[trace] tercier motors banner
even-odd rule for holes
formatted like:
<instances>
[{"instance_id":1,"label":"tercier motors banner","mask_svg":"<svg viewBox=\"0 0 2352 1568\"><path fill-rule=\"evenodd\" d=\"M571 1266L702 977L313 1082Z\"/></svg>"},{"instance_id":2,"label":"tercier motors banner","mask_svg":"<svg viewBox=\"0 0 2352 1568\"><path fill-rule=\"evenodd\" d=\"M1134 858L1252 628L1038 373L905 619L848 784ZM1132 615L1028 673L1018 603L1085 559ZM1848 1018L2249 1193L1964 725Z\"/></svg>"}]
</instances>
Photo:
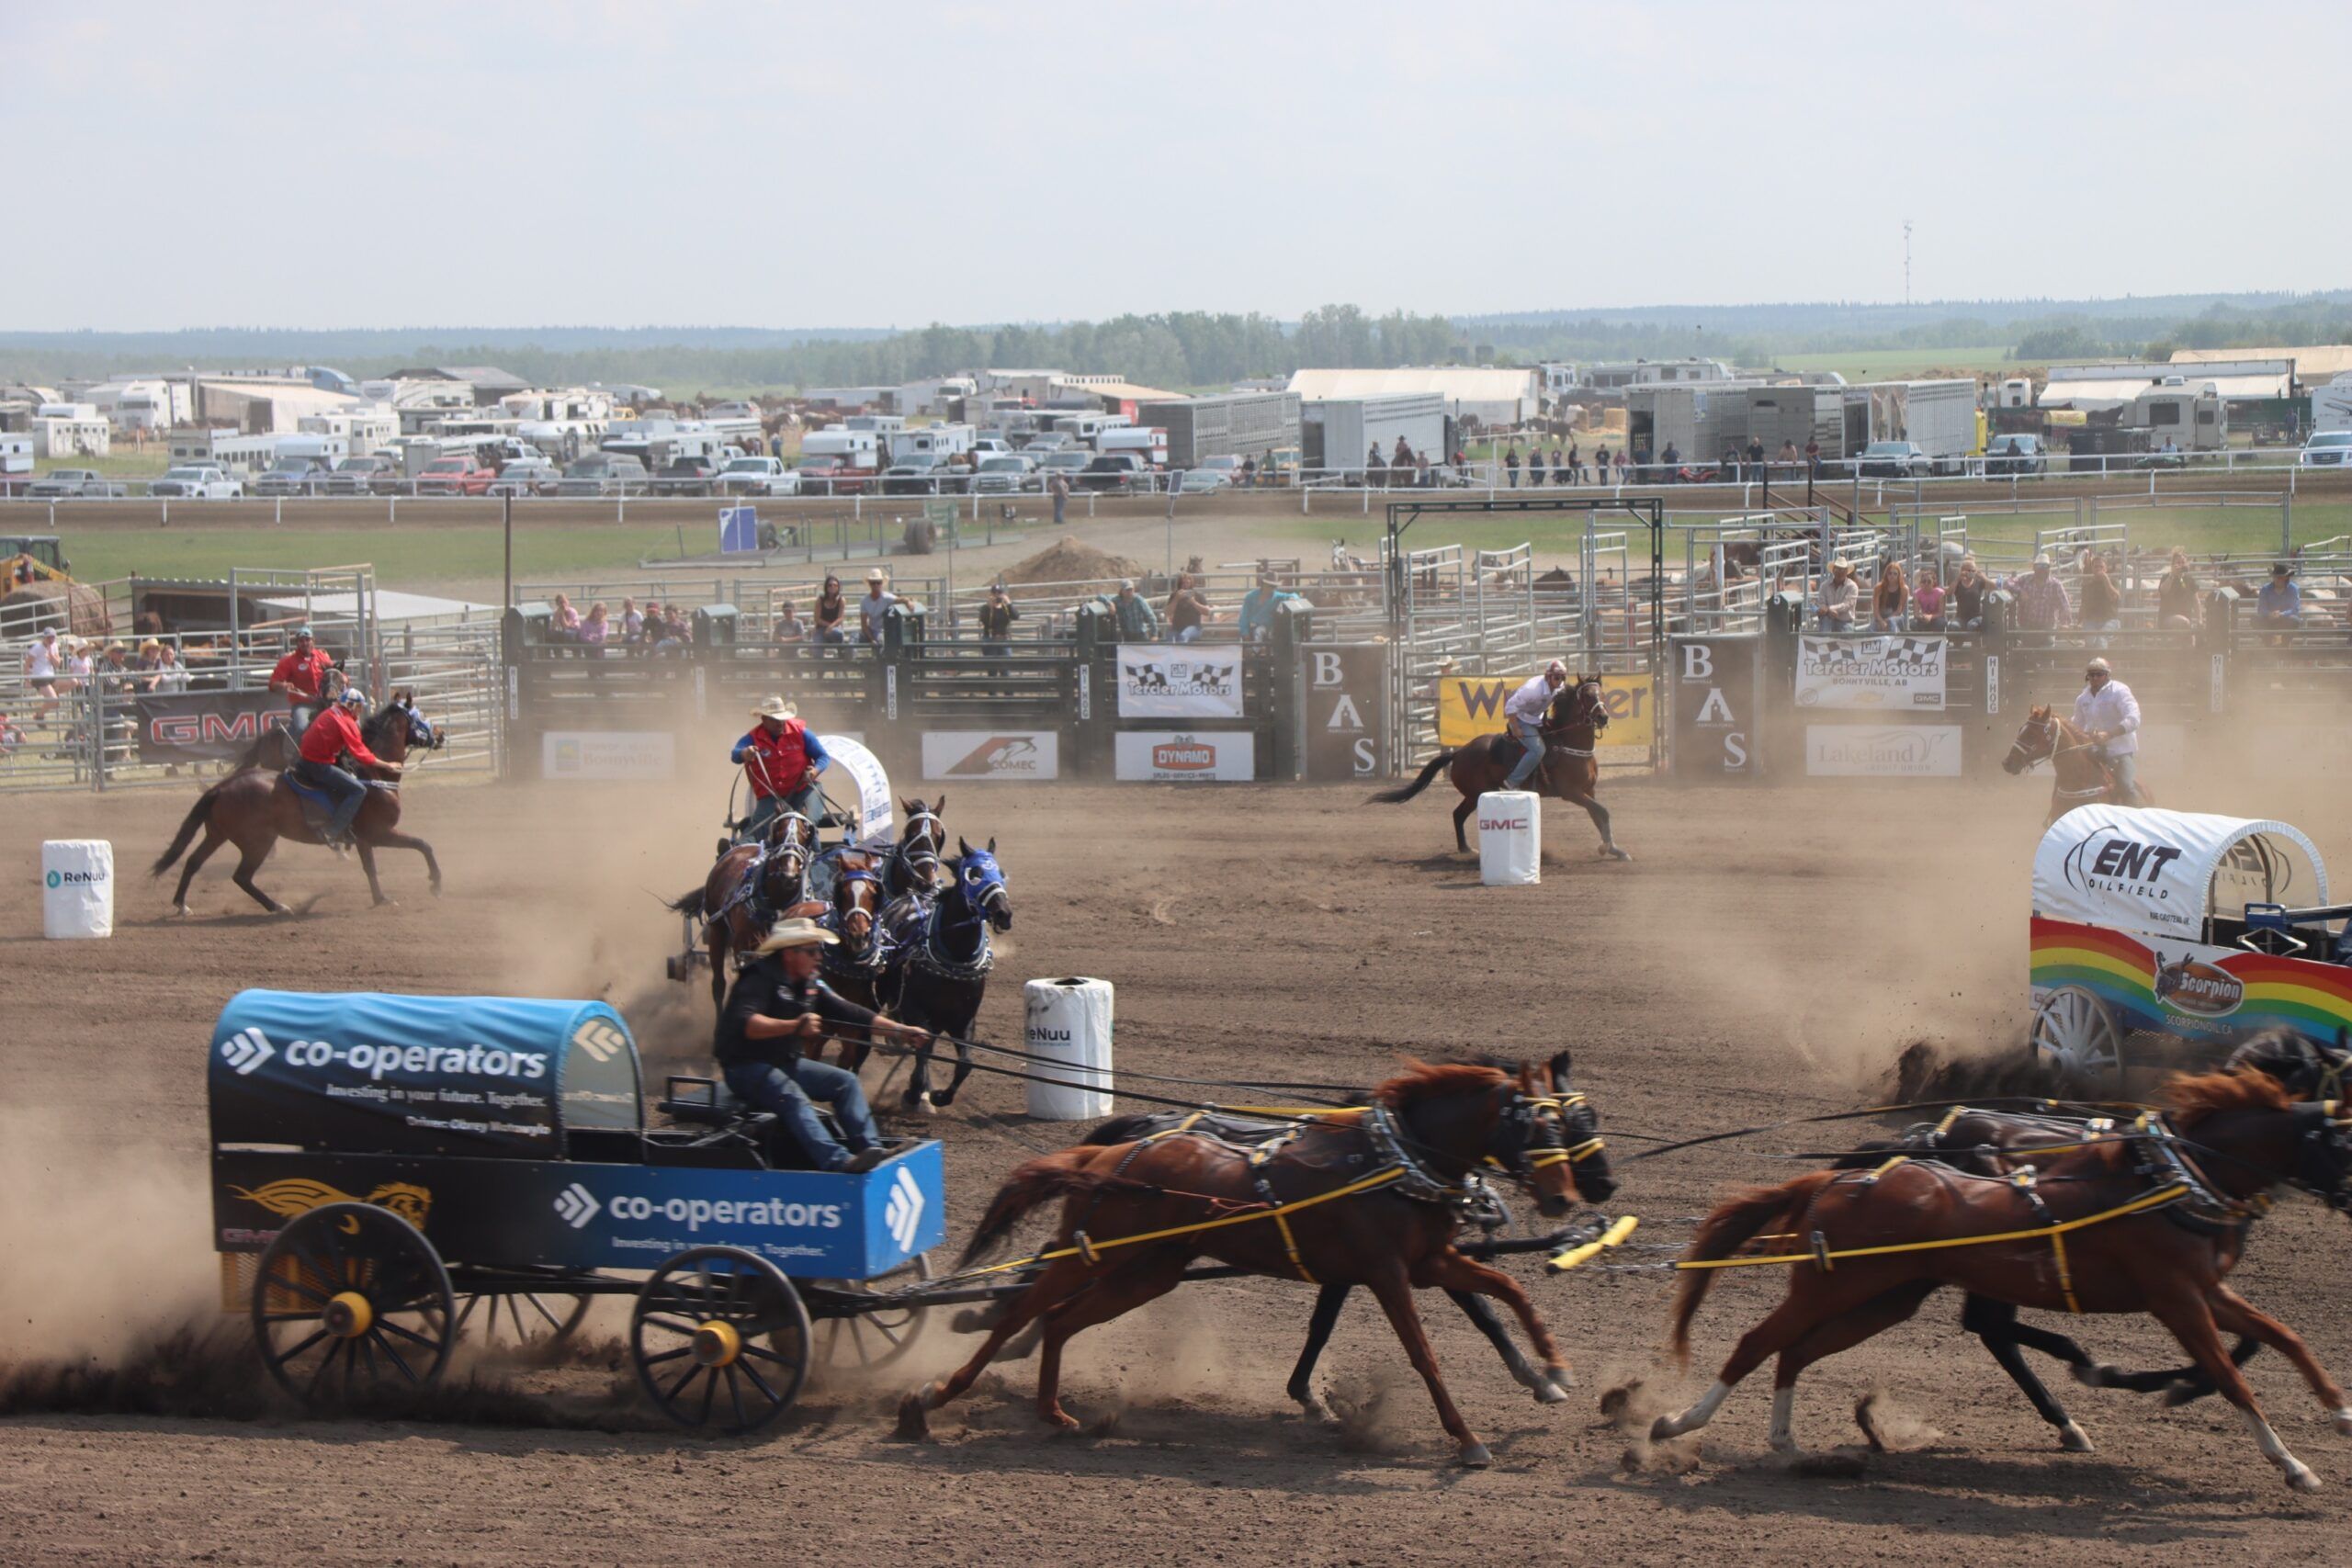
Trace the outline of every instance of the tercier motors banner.
<instances>
[{"instance_id":1,"label":"tercier motors banner","mask_svg":"<svg viewBox=\"0 0 2352 1568\"><path fill-rule=\"evenodd\" d=\"M1242 649L1238 646L1122 644L1117 648L1118 712L1120 717L1241 717L1244 712L1241 681Z\"/></svg>"},{"instance_id":2,"label":"tercier motors banner","mask_svg":"<svg viewBox=\"0 0 2352 1568\"><path fill-rule=\"evenodd\" d=\"M1939 711L1944 709L1947 639L1939 636L1804 637L1800 640L1795 697L1799 706L1826 709Z\"/></svg>"}]
</instances>

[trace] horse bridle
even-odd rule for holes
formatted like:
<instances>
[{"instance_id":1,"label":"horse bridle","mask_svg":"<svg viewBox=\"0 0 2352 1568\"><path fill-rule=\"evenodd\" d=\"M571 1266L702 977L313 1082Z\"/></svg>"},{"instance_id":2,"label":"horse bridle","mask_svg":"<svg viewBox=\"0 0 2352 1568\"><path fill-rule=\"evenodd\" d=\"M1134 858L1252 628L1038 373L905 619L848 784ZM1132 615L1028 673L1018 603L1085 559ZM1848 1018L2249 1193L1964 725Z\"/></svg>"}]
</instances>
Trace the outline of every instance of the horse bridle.
<instances>
[{"instance_id":1,"label":"horse bridle","mask_svg":"<svg viewBox=\"0 0 2352 1568\"><path fill-rule=\"evenodd\" d=\"M1574 688L1577 705L1576 710L1562 721L1556 730L1547 730L1547 734L1560 734L1588 725L1596 734L1609 724L1600 677L1595 676L1577 682ZM1596 748L1574 748L1546 740L1547 750L1573 757L1587 758L1593 756Z\"/></svg>"},{"instance_id":2,"label":"horse bridle","mask_svg":"<svg viewBox=\"0 0 2352 1568\"><path fill-rule=\"evenodd\" d=\"M869 869L842 869L838 873L833 889L834 913L847 956L862 963L872 957L880 941L880 907L882 888L880 878ZM860 882L873 886L876 893L876 908L871 910L862 910L845 902L849 890ZM869 919L865 939L861 942L853 942L848 929L850 914L866 912Z\"/></svg>"},{"instance_id":3,"label":"horse bridle","mask_svg":"<svg viewBox=\"0 0 2352 1568\"><path fill-rule=\"evenodd\" d=\"M926 873L935 872L941 862L940 851L944 835L944 827L935 812L924 810L910 814L897 848L897 856L912 869ZM920 852L911 848L918 840L924 846ZM922 824L928 824L928 830L918 832Z\"/></svg>"}]
</instances>

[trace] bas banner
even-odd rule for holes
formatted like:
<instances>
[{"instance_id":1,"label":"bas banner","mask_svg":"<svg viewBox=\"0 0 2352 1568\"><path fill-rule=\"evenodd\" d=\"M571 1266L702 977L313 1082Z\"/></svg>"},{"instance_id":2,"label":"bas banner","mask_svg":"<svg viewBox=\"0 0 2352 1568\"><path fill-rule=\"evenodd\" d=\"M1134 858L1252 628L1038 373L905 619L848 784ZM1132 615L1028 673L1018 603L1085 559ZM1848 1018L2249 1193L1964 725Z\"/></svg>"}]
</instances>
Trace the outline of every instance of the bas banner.
<instances>
[{"instance_id":1,"label":"bas banner","mask_svg":"<svg viewBox=\"0 0 2352 1568\"><path fill-rule=\"evenodd\" d=\"M137 749L141 763L176 763L196 761L235 761L268 728L284 728L290 718L284 695L262 690L143 694L134 698L139 717Z\"/></svg>"},{"instance_id":2,"label":"bas banner","mask_svg":"<svg viewBox=\"0 0 2352 1568\"><path fill-rule=\"evenodd\" d=\"M1760 638L1750 635L1675 637L1670 640L1674 714L1671 752L1674 775L1683 782L1757 776L1760 772L1757 734Z\"/></svg>"},{"instance_id":3,"label":"bas banner","mask_svg":"<svg viewBox=\"0 0 2352 1568\"><path fill-rule=\"evenodd\" d=\"M1311 646L1301 652L1305 700L1304 774L1310 781L1351 781L1379 776L1388 744L1387 649L1381 645Z\"/></svg>"},{"instance_id":4,"label":"bas banner","mask_svg":"<svg viewBox=\"0 0 2352 1568\"><path fill-rule=\"evenodd\" d=\"M1442 747L1456 747L1469 743L1480 735L1503 731L1502 703L1523 679L1447 676L1438 682L1438 742ZM1603 748L1650 748L1655 738L1655 679L1647 674L1603 674L1602 690L1611 721L1601 737Z\"/></svg>"}]
</instances>

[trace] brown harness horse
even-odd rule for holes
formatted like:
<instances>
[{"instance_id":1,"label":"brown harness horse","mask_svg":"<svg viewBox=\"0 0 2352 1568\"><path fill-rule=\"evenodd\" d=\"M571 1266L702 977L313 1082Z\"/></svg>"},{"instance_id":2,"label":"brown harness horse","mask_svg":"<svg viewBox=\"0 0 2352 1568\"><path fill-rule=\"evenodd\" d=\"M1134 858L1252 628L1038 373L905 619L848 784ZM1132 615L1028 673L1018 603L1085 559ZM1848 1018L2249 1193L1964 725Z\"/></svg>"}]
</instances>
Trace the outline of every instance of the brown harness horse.
<instances>
[{"instance_id":1,"label":"brown harness horse","mask_svg":"<svg viewBox=\"0 0 2352 1568\"><path fill-rule=\"evenodd\" d=\"M1524 1066L1515 1077L1485 1065L1412 1066L1410 1072L1380 1087L1365 1111L1318 1113L1281 1144L1255 1152L1183 1129L1136 1142L1076 1147L1029 1161L1013 1171L992 1200L963 1259L967 1269L1002 1242L1023 1214L1057 1197L1065 1200L1054 1243L1030 1285L997 1320L986 1342L963 1368L900 1402L901 1431L919 1435L926 1414L964 1393L1002 1347L1034 1319L1045 1324L1036 1408L1042 1421L1067 1429L1079 1424L1061 1408L1057 1390L1063 1346L1083 1328L1121 1316L1176 1287L1192 1261L1204 1256L1254 1273L1324 1285L1366 1285L1374 1292L1424 1382L1464 1465L1485 1465L1489 1457L1450 1398L1414 1303L1414 1289L1439 1286L1492 1296L1511 1306L1549 1365L1560 1365L1557 1348L1515 1281L1452 1247L1460 1213L1450 1200L1487 1156L1507 1161L1546 1101ZM1555 1146L1525 1161L1544 1212L1566 1213L1572 1177L1605 1185L1607 1178Z\"/></svg>"},{"instance_id":2,"label":"brown harness horse","mask_svg":"<svg viewBox=\"0 0 2352 1568\"><path fill-rule=\"evenodd\" d=\"M788 915L819 913L823 906L804 907L808 870L818 838L814 824L796 812L782 812L771 822L763 843L736 846L721 852L703 886L668 902L665 908L703 920L703 939L712 973L711 987L715 1004L723 1009L729 979L727 963L729 953L749 954L765 935L774 919Z\"/></svg>"},{"instance_id":3,"label":"brown harness horse","mask_svg":"<svg viewBox=\"0 0 2352 1568\"><path fill-rule=\"evenodd\" d=\"M1600 675L1580 675L1563 686L1550 703L1541 729L1548 750L1533 781L1536 791L1584 807L1601 836L1599 857L1630 861L1630 853L1614 844L1609 810L1596 799L1600 771L1595 750L1599 733L1609 724ZM1482 735L1462 748L1439 750L1409 784L1373 795L1373 802L1395 804L1411 800L1427 787L1441 769L1448 769L1450 781L1463 797L1453 815L1458 851L1469 851L1464 826L1481 794L1503 788L1520 754L1508 733Z\"/></svg>"},{"instance_id":4,"label":"brown harness horse","mask_svg":"<svg viewBox=\"0 0 2352 1568\"><path fill-rule=\"evenodd\" d=\"M1908 1319L1931 1292L1948 1283L1998 1302L2045 1311L2149 1314L2164 1325L2240 1414L2263 1452L2299 1491L2317 1483L2271 1429L2218 1331L2248 1335L2289 1356L2342 1433L2352 1434L2346 1396L2292 1330L2253 1307L2222 1282L2271 1188L2289 1183L2343 1211L2351 1202L2352 1129L2333 1102L2295 1104L2277 1079L2255 1070L2177 1077L2167 1089L2180 1133L2154 1122L2050 1157L2032 1178L1977 1176L1931 1160L1890 1160L1871 1171L1820 1172L1737 1195L1709 1214L1686 1257L1672 1317L1674 1349L1687 1359L1690 1325L1718 1268L1750 1262L1736 1255L1752 1240L1764 1248L1752 1265L1788 1270L1786 1298L1743 1338L1698 1403L1653 1425L1653 1440L1669 1439L1706 1425L1735 1384L1776 1355L1773 1447L1792 1451L1794 1383L1804 1368Z\"/></svg>"},{"instance_id":5,"label":"brown harness horse","mask_svg":"<svg viewBox=\"0 0 2352 1568\"><path fill-rule=\"evenodd\" d=\"M2033 705L2002 764L2005 773L2019 776L2044 760L2052 762L2053 784L2048 822L2054 822L2069 811L2086 805L2154 806L2154 799L2143 786L2136 800L2122 797L2091 736L2054 712L2049 705Z\"/></svg>"},{"instance_id":6,"label":"brown harness horse","mask_svg":"<svg viewBox=\"0 0 2352 1568\"><path fill-rule=\"evenodd\" d=\"M212 785L199 796L151 874L160 878L185 852L201 827L205 840L187 860L173 898L174 913L187 915L187 891L194 875L223 841L234 841L242 855L231 880L272 915L291 912L256 886L252 878L281 838L315 845L323 841L308 820L303 804L282 774L242 770ZM427 863L432 893L439 895L443 881L433 850L424 840L400 832L401 798L394 774L361 764L353 770L369 787L352 825L375 905L393 904L380 887L374 850L388 847L417 851ZM403 762L411 748L438 749L447 739L414 709L412 692L402 689L361 726L364 742L382 761Z\"/></svg>"}]
</instances>

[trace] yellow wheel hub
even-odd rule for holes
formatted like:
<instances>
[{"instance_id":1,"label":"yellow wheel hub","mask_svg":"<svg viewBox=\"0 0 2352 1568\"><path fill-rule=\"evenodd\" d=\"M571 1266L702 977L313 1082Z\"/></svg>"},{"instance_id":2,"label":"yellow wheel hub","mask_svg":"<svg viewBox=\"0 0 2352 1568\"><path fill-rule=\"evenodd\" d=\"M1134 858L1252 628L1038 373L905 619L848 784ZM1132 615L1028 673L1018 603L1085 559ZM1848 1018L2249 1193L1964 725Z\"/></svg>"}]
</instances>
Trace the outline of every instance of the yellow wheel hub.
<instances>
[{"instance_id":1,"label":"yellow wheel hub","mask_svg":"<svg viewBox=\"0 0 2352 1568\"><path fill-rule=\"evenodd\" d=\"M732 1325L722 1321L710 1321L698 1325L693 1337L693 1355L697 1363L705 1367L718 1368L730 1365L740 1359L742 1351L742 1337Z\"/></svg>"},{"instance_id":2,"label":"yellow wheel hub","mask_svg":"<svg viewBox=\"0 0 2352 1568\"><path fill-rule=\"evenodd\" d=\"M333 1296L325 1305L322 1314L323 1324L330 1333L345 1339L356 1338L365 1334L373 1326L375 1315L372 1305L367 1297L356 1292L346 1291Z\"/></svg>"}]
</instances>

